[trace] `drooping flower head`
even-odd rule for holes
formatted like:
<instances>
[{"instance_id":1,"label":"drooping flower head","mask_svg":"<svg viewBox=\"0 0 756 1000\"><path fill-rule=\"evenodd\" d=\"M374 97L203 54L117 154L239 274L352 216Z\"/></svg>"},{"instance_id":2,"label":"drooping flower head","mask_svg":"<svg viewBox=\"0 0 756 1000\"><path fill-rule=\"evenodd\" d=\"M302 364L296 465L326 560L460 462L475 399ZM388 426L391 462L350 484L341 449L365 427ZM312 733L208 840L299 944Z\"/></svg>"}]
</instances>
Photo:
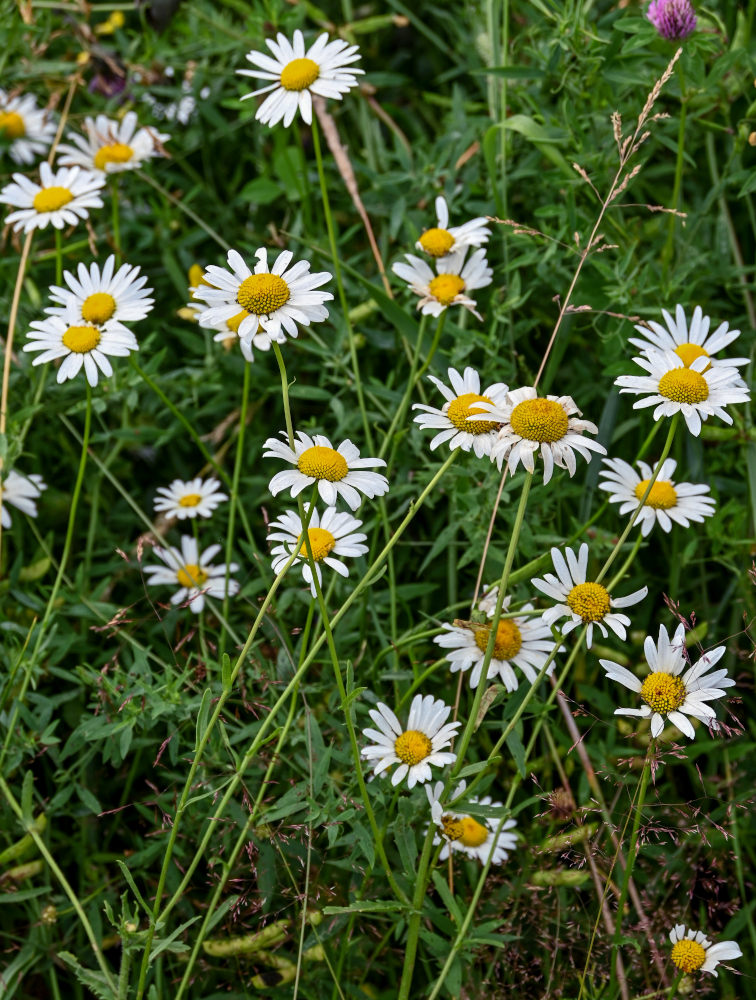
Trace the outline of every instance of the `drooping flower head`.
<instances>
[{"instance_id":1,"label":"drooping flower head","mask_svg":"<svg viewBox=\"0 0 756 1000\"><path fill-rule=\"evenodd\" d=\"M11 517L7 505L12 505L32 518L37 516L36 500L47 487L40 474L23 475L11 469L5 478L0 480L0 517L3 528L7 529L11 528Z\"/></svg>"},{"instance_id":2,"label":"drooping flower head","mask_svg":"<svg viewBox=\"0 0 756 1000\"><path fill-rule=\"evenodd\" d=\"M417 307L422 313L437 317L450 305L461 305L482 321L482 317L476 310L476 303L467 293L491 284L493 273L487 262L485 248L476 249L466 260L467 247L462 248L436 259L436 274L426 261L411 254L405 254L406 263L397 262L392 265L392 271L405 281L413 292L420 297Z\"/></svg>"},{"instance_id":3,"label":"drooping flower head","mask_svg":"<svg viewBox=\"0 0 756 1000\"><path fill-rule=\"evenodd\" d=\"M165 565L144 565L144 572L149 575L148 585L165 585L179 587L170 598L172 604L188 603L191 611L196 614L203 610L206 596L218 599L235 595L239 589L239 583L229 577L227 591L226 584L227 568L225 564L212 565L212 560L222 548L219 544L212 545L200 553L195 537L183 535L181 539L181 548L156 546L152 551ZM232 573L239 569L235 562L228 565L228 572Z\"/></svg>"},{"instance_id":4,"label":"drooping flower head","mask_svg":"<svg viewBox=\"0 0 756 1000\"><path fill-rule=\"evenodd\" d=\"M487 243L490 237L490 231L485 217L477 217L457 227L449 227L449 213L446 201L442 196L438 196L435 201L437 220L436 226L425 230L415 244L417 248L435 258L444 257L468 246L479 247Z\"/></svg>"},{"instance_id":5,"label":"drooping flower head","mask_svg":"<svg viewBox=\"0 0 756 1000\"><path fill-rule=\"evenodd\" d=\"M174 517L179 520L200 518L210 518L215 509L223 502L228 499L227 495L219 490L220 481L212 477L205 480L199 477L186 482L175 478L168 487L159 487L157 491L158 495L154 501L154 510L168 517Z\"/></svg>"},{"instance_id":6,"label":"drooping flower head","mask_svg":"<svg viewBox=\"0 0 756 1000\"><path fill-rule=\"evenodd\" d=\"M683 924L677 924L671 931L669 937L673 945L670 956L673 964L685 974L697 971L707 972L717 977L716 967L721 962L741 957L743 952L735 941L725 941L714 944L703 932L689 929Z\"/></svg>"},{"instance_id":7,"label":"drooping flower head","mask_svg":"<svg viewBox=\"0 0 756 1000\"><path fill-rule=\"evenodd\" d=\"M689 36L696 29L697 19L690 0L652 0L646 13L648 18L663 38L670 41L679 41Z\"/></svg>"},{"instance_id":8,"label":"drooping flower head","mask_svg":"<svg viewBox=\"0 0 756 1000\"><path fill-rule=\"evenodd\" d=\"M413 408L423 411L413 419L424 429L432 429L438 431L429 444L431 450L448 441L450 450L460 448L465 451L473 450L477 457L489 456L495 443L498 429L504 417L504 406L508 387L502 383L494 383L481 391L480 375L472 367L467 367L462 375L454 368L448 368L449 387L434 376L429 376L430 381L440 390L446 401L441 409L424 404L413 404Z\"/></svg>"},{"instance_id":9,"label":"drooping flower head","mask_svg":"<svg viewBox=\"0 0 756 1000\"><path fill-rule=\"evenodd\" d=\"M0 148L6 143L11 159L19 165L28 165L33 164L36 158L45 154L55 136L56 126L52 116L48 111L38 108L34 94L24 94L11 97L4 90L0 89Z\"/></svg>"},{"instance_id":10,"label":"drooping flower head","mask_svg":"<svg viewBox=\"0 0 756 1000\"><path fill-rule=\"evenodd\" d=\"M79 166L103 175L138 169L148 160L159 155L166 155L162 145L170 139L170 135L161 133L150 127L138 127L137 113L129 110L119 122L98 114L95 119L86 116L84 123L84 134L68 133L71 142L61 143L59 147L59 163L65 166Z\"/></svg>"},{"instance_id":11,"label":"drooping flower head","mask_svg":"<svg viewBox=\"0 0 756 1000\"><path fill-rule=\"evenodd\" d=\"M98 193L105 183L105 177L82 170L78 167L62 168L54 172L46 161L40 164L40 183L35 183L21 173L13 174L13 183L6 185L0 192L0 202L13 206L17 209L5 218L6 223L12 225L15 231L23 230L28 233L36 228L43 229L51 223L55 229L62 229L67 225L76 225L79 221L88 217L90 208L101 208L103 203Z\"/></svg>"},{"instance_id":12,"label":"drooping flower head","mask_svg":"<svg viewBox=\"0 0 756 1000\"><path fill-rule=\"evenodd\" d=\"M434 786L426 785L426 792L431 808L431 819L440 832L434 835L434 845L443 844L438 860L444 860L452 853L459 852L484 864L491 858L491 864L500 864L507 860L510 853L516 846L517 835L511 831L517 826L515 820L507 819L499 829L500 819L496 817L477 818L468 814L442 806L440 799L444 786L444 782L436 782ZM492 801L489 795L482 798L471 797L468 801L471 806L479 805L502 809L502 803ZM464 794L466 783L463 779L451 795L455 801Z\"/></svg>"}]
</instances>

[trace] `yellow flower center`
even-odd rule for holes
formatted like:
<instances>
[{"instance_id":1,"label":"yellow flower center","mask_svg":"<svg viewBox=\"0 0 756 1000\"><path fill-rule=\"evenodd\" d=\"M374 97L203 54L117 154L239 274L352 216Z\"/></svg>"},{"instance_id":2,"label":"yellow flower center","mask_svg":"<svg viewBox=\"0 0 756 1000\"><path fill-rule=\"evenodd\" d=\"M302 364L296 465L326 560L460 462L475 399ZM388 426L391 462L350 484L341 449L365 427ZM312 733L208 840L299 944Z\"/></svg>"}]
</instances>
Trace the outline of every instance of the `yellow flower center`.
<instances>
[{"instance_id":1,"label":"yellow flower center","mask_svg":"<svg viewBox=\"0 0 756 1000\"><path fill-rule=\"evenodd\" d=\"M566 601L571 610L581 618L584 623L601 621L610 610L610 596L608 592L602 585L592 582L588 582L574 586L567 596Z\"/></svg>"},{"instance_id":2,"label":"yellow flower center","mask_svg":"<svg viewBox=\"0 0 756 1000\"><path fill-rule=\"evenodd\" d=\"M671 959L678 968L687 973L698 970L704 964L706 957L706 952L702 945L696 941L688 939L684 939L677 942L673 947L671 953Z\"/></svg>"},{"instance_id":3,"label":"yellow flower center","mask_svg":"<svg viewBox=\"0 0 756 1000\"><path fill-rule=\"evenodd\" d=\"M539 442L554 442L560 440L567 433L569 424L567 414L564 409L557 401L537 398L523 401L513 409L510 419L511 426L515 433L524 439Z\"/></svg>"},{"instance_id":4,"label":"yellow flower center","mask_svg":"<svg viewBox=\"0 0 756 1000\"><path fill-rule=\"evenodd\" d=\"M94 166L98 169L104 171L108 164L120 164L128 162L132 157L134 152L131 146L121 143L113 143L101 147L94 156Z\"/></svg>"},{"instance_id":5,"label":"yellow flower center","mask_svg":"<svg viewBox=\"0 0 756 1000\"><path fill-rule=\"evenodd\" d=\"M336 544L336 539L330 531L319 527L313 527L308 529L309 544L312 552L312 556L315 562L321 561L330 554ZM307 549L301 534L298 540L302 545L300 552L304 558L308 558L307 553Z\"/></svg>"},{"instance_id":6,"label":"yellow flower center","mask_svg":"<svg viewBox=\"0 0 756 1000\"><path fill-rule=\"evenodd\" d=\"M237 293L237 302L243 309L258 316L268 316L286 304L290 296L290 291L288 285L280 276L270 273L252 274L242 281Z\"/></svg>"},{"instance_id":7,"label":"yellow flower center","mask_svg":"<svg viewBox=\"0 0 756 1000\"><path fill-rule=\"evenodd\" d=\"M200 503L202 498L200 494L187 494L179 499L179 506L187 508L191 507L195 507Z\"/></svg>"},{"instance_id":8,"label":"yellow flower center","mask_svg":"<svg viewBox=\"0 0 756 1000\"><path fill-rule=\"evenodd\" d=\"M454 238L451 233L444 229L435 227L427 230L420 237L419 242L423 249L432 256L437 258L446 255L454 244Z\"/></svg>"},{"instance_id":9,"label":"yellow flower center","mask_svg":"<svg viewBox=\"0 0 756 1000\"><path fill-rule=\"evenodd\" d=\"M82 316L88 323L100 324L105 322L112 317L116 309L116 301L109 293L101 292L97 292L88 296L82 305Z\"/></svg>"},{"instance_id":10,"label":"yellow flower center","mask_svg":"<svg viewBox=\"0 0 756 1000\"><path fill-rule=\"evenodd\" d=\"M653 484L644 505L656 509L662 509L666 510L677 506L677 493L670 481L658 481ZM640 482L635 488L635 495L640 501L649 485L649 480L647 479Z\"/></svg>"},{"instance_id":11,"label":"yellow flower center","mask_svg":"<svg viewBox=\"0 0 756 1000\"><path fill-rule=\"evenodd\" d=\"M39 213L55 212L73 200L74 195L71 191L64 187L60 186L51 186L40 190L34 197L33 202L34 209Z\"/></svg>"},{"instance_id":12,"label":"yellow flower center","mask_svg":"<svg viewBox=\"0 0 756 1000\"><path fill-rule=\"evenodd\" d=\"M443 833L449 840L458 841L467 847L478 847L484 844L489 834L488 828L470 816L461 817L449 815L445 815L441 818Z\"/></svg>"},{"instance_id":13,"label":"yellow flower center","mask_svg":"<svg viewBox=\"0 0 756 1000\"><path fill-rule=\"evenodd\" d=\"M684 702L686 695L685 685L680 677L664 672L653 672L643 682L640 693L642 698L654 712L668 712L676 710Z\"/></svg>"},{"instance_id":14,"label":"yellow flower center","mask_svg":"<svg viewBox=\"0 0 756 1000\"><path fill-rule=\"evenodd\" d=\"M241 324L250 314L246 309L243 310L226 321L226 324L230 331L238 335L239 328Z\"/></svg>"},{"instance_id":15,"label":"yellow flower center","mask_svg":"<svg viewBox=\"0 0 756 1000\"><path fill-rule=\"evenodd\" d=\"M417 764L429 756L432 750L431 740L422 732L415 730L409 730L402 733L395 741L394 748L396 754L402 762L411 766Z\"/></svg>"},{"instance_id":16,"label":"yellow flower center","mask_svg":"<svg viewBox=\"0 0 756 1000\"><path fill-rule=\"evenodd\" d=\"M185 588L200 588L208 581L208 573L196 564L187 564L177 571L177 580L180 585Z\"/></svg>"},{"instance_id":17,"label":"yellow flower center","mask_svg":"<svg viewBox=\"0 0 756 1000\"><path fill-rule=\"evenodd\" d=\"M675 402L692 404L701 402L707 399L709 395L709 389L706 381L701 374L686 367L673 369L665 373L660 379L658 389L660 394Z\"/></svg>"},{"instance_id":18,"label":"yellow flower center","mask_svg":"<svg viewBox=\"0 0 756 1000\"><path fill-rule=\"evenodd\" d=\"M77 353L87 353L96 348L100 341L101 337L100 331L94 326L87 325L85 326L72 326L67 329L63 335L62 340L63 344L71 351Z\"/></svg>"},{"instance_id":19,"label":"yellow flower center","mask_svg":"<svg viewBox=\"0 0 756 1000\"><path fill-rule=\"evenodd\" d=\"M514 621L509 619L503 619L498 623L493 655L496 660L509 660L518 653L522 645L522 637L520 629ZM490 634L490 626L475 627L474 634L476 645L484 654L487 648Z\"/></svg>"},{"instance_id":20,"label":"yellow flower center","mask_svg":"<svg viewBox=\"0 0 756 1000\"><path fill-rule=\"evenodd\" d=\"M432 279L429 284L429 292L438 302L444 306L448 306L453 303L455 299L465 288L465 282L460 276L452 274L440 274Z\"/></svg>"},{"instance_id":21,"label":"yellow flower center","mask_svg":"<svg viewBox=\"0 0 756 1000\"><path fill-rule=\"evenodd\" d=\"M320 68L317 62L306 57L292 60L284 68L281 73L280 80L281 86L286 90L299 92L311 86L318 78L320 74Z\"/></svg>"},{"instance_id":22,"label":"yellow flower center","mask_svg":"<svg viewBox=\"0 0 756 1000\"><path fill-rule=\"evenodd\" d=\"M481 402L492 404L492 400L485 396L472 393L465 393L451 401L446 414L452 424L461 431L475 435L488 433L496 429L498 425L496 421L478 421L470 419L471 415L486 413L487 411L476 405Z\"/></svg>"},{"instance_id":23,"label":"yellow flower center","mask_svg":"<svg viewBox=\"0 0 756 1000\"><path fill-rule=\"evenodd\" d=\"M343 456L334 448L319 446L314 446L305 450L300 456L297 463L298 470L304 475L319 480L323 479L333 482L342 480L348 473L348 465Z\"/></svg>"},{"instance_id":24,"label":"yellow flower center","mask_svg":"<svg viewBox=\"0 0 756 1000\"><path fill-rule=\"evenodd\" d=\"M687 342L677 346L674 351L683 362L686 367L690 367L693 361L703 356L710 357L709 353L701 346L693 343ZM704 370L708 370L711 366L709 363Z\"/></svg>"},{"instance_id":25,"label":"yellow flower center","mask_svg":"<svg viewBox=\"0 0 756 1000\"><path fill-rule=\"evenodd\" d=\"M26 130L23 118L16 112L0 111L0 131L7 140L14 140L22 137L26 134Z\"/></svg>"}]
</instances>

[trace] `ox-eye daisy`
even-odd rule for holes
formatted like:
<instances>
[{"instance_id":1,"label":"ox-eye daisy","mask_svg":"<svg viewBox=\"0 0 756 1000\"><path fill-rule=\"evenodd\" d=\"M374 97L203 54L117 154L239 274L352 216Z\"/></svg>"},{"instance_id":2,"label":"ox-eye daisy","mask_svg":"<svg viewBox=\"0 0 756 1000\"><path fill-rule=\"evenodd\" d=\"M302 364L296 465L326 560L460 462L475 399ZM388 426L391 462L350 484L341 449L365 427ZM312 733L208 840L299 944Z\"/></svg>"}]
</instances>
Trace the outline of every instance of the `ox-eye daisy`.
<instances>
[{"instance_id":1,"label":"ox-eye daisy","mask_svg":"<svg viewBox=\"0 0 756 1000\"><path fill-rule=\"evenodd\" d=\"M77 270L78 278L68 271L64 271L63 277L67 287L51 286L49 298L58 305L49 307L44 311L51 315L65 315L69 306L74 306L79 323L99 325L109 322L123 331L123 323L141 320L150 312L154 304L154 299L150 298L151 288L145 288L147 276L140 276L140 267L124 264L115 272L115 255L109 255L100 271L99 263L92 263L89 268L80 262Z\"/></svg>"},{"instance_id":2,"label":"ox-eye daisy","mask_svg":"<svg viewBox=\"0 0 756 1000\"><path fill-rule=\"evenodd\" d=\"M358 530L363 523L346 512L337 512L335 507L329 506L324 511L321 518L316 508L312 514L307 532L318 581L322 587L322 562L344 577L350 575L347 567L335 557L355 557L367 553L368 547L363 544L367 536ZM310 586L312 597L317 596L303 534L302 521L297 513L290 511L271 522L268 539L282 543L271 549L273 572L278 574L295 550L298 554L295 562L301 562L303 578ZM310 505L305 503L304 508L307 514Z\"/></svg>"},{"instance_id":3,"label":"ox-eye daisy","mask_svg":"<svg viewBox=\"0 0 756 1000\"><path fill-rule=\"evenodd\" d=\"M385 461L379 458L360 458L359 450L348 440L343 441L337 449L333 448L329 439L321 435L310 436L300 431L296 432L293 450L288 444L288 434L282 431L285 442L271 437L265 441L263 457L282 459L296 468L277 473L270 481L269 490L274 497L283 489L290 489L290 495L294 498L309 486L317 483L320 497L326 504L334 505L339 494L353 511L362 503L360 493L369 498L384 495L388 490L388 480L381 474L364 470L386 465Z\"/></svg>"},{"instance_id":4,"label":"ox-eye daisy","mask_svg":"<svg viewBox=\"0 0 756 1000\"><path fill-rule=\"evenodd\" d=\"M159 155L165 155L162 144L170 139L170 135L161 133L150 127L138 127L138 120L135 111L128 111L120 122L112 120L101 114L94 119L86 117L84 123L84 135L67 133L72 143L62 143L59 147L59 161L62 165L79 166L91 171L107 174L136 169L149 159Z\"/></svg>"},{"instance_id":5,"label":"ox-eye daisy","mask_svg":"<svg viewBox=\"0 0 756 1000\"><path fill-rule=\"evenodd\" d=\"M181 549L170 547L154 547L153 552L166 565L147 565L143 567L145 573L149 574L148 585L172 585L179 588L170 598L172 605L188 602L191 612L196 613L203 611L205 595L218 599L237 594L239 587L238 581L229 578L226 590L227 565L212 565L212 560L222 547L218 544L211 545L200 555L195 537L183 535L181 539ZM234 573L239 567L235 562L228 565L228 573Z\"/></svg>"},{"instance_id":6,"label":"ox-eye daisy","mask_svg":"<svg viewBox=\"0 0 756 1000\"><path fill-rule=\"evenodd\" d=\"M706 357L712 366L739 367L748 363L749 358L734 358L716 359L711 356L722 350L740 336L740 330L729 330L728 322L722 322L710 336L709 331L711 321L710 317L704 315L700 306L696 306L689 324L683 307L678 303L674 319L667 310L662 309L662 314L667 328L652 320L647 321L650 329L636 324L635 329L642 334L642 338L629 338L629 342L644 352L651 350L672 351L688 366L699 357Z\"/></svg>"},{"instance_id":7,"label":"ox-eye daisy","mask_svg":"<svg viewBox=\"0 0 756 1000\"><path fill-rule=\"evenodd\" d=\"M40 183L35 183L24 175L17 173L13 175L13 183L6 185L0 192L0 202L10 205L18 209L6 217L6 223L13 225L14 231L23 230L28 233L36 228L43 229L50 223L58 230L67 225L76 225L80 220L88 217L89 209L102 207L103 203L98 193L105 183L104 177L82 170L78 167L62 168L54 172L46 161L40 164Z\"/></svg>"},{"instance_id":8,"label":"ox-eye daisy","mask_svg":"<svg viewBox=\"0 0 756 1000\"><path fill-rule=\"evenodd\" d=\"M429 695L424 697L419 694L413 698L406 728L402 726L394 712L381 702L368 713L378 729L366 728L363 735L377 742L362 749L361 754L374 764L374 774L379 775L394 765L398 765L391 777L392 785L398 785L406 776L409 789L417 784L427 782L432 776L431 765L444 766L455 762L457 755L442 748L449 746L462 723L458 721L444 724L451 712L451 707Z\"/></svg>"},{"instance_id":9,"label":"ox-eye daisy","mask_svg":"<svg viewBox=\"0 0 756 1000\"><path fill-rule=\"evenodd\" d=\"M11 469L4 480L0 480L0 518L3 528L9 529L11 525L11 516L6 506L10 504L29 516L36 517L37 513L36 500L47 487L40 474L22 475Z\"/></svg>"},{"instance_id":10,"label":"ox-eye daisy","mask_svg":"<svg viewBox=\"0 0 756 1000\"><path fill-rule=\"evenodd\" d=\"M576 557L573 549L565 548L564 556L556 546L550 550L557 576L547 573L544 579L533 579L532 583L540 591L558 602L555 606L546 610L543 615L543 621L550 626L564 616L568 619L561 627L562 634L566 635L580 625L587 625L586 646L591 648L594 624L605 639L608 635L605 624L621 639L626 639L626 627L630 625L630 620L626 615L613 613L611 608L625 608L639 603L648 594L648 588L644 587L622 598L613 598L601 583L586 581L588 561L588 545L583 542Z\"/></svg>"},{"instance_id":11,"label":"ox-eye daisy","mask_svg":"<svg viewBox=\"0 0 756 1000\"><path fill-rule=\"evenodd\" d=\"M656 406L653 415L655 421L681 412L691 433L698 437L702 424L709 416L715 415L730 425L733 420L724 408L728 404L746 402L751 397L736 368L722 366L712 367L707 357L701 356L686 366L681 358L673 352L650 351L633 360L649 374L642 376L621 376L615 380L621 391L645 395L633 404L634 409Z\"/></svg>"},{"instance_id":12,"label":"ox-eye daisy","mask_svg":"<svg viewBox=\"0 0 756 1000\"><path fill-rule=\"evenodd\" d=\"M508 387L502 383L495 383L489 386L481 393L479 374L471 367L466 367L462 376L453 368L447 369L451 388L432 375L428 377L447 400L441 409L424 404L414 404L413 409L425 411L413 418L423 429L439 430L429 444L431 451L448 440L451 451L460 448L466 451L473 450L477 457L489 456L495 442L499 425L504 418L504 407Z\"/></svg>"},{"instance_id":13,"label":"ox-eye daisy","mask_svg":"<svg viewBox=\"0 0 756 1000\"><path fill-rule=\"evenodd\" d=\"M492 864L500 864L507 860L510 853L516 846L517 835L511 831L517 826L515 820L509 818L500 826L501 818L489 817L477 819L471 815L444 807L440 801L444 786L444 782L436 782L433 786L426 785L426 792L431 808L431 819L441 833L434 836L434 845L443 844L438 860L445 860L451 853L460 852L485 864L490 856ZM478 805L501 809L502 803L492 801L489 795L482 798L471 797L468 801L471 806ZM452 799L456 800L464 794L466 783L463 779L453 792Z\"/></svg>"},{"instance_id":14,"label":"ox-eye daisy","mask_svg":"<svg viewBox=\"0 0 756 1000\"><path fill-rule=\"evenodd\" d=\"M651 673L642 681L627 669L609 660L600 661L607 673L607 677L638 693L645 704L640 709L622 708L615 710L616 715L633 716L651 719L651 735L658 738L664 727L666 719L692 740L695 736L695 729L687 716L701 720L714 730L719 729L714 710L707 702L725 696L724 688L735 685L735 681L727 675L726 668L706 673L719 662L726 650L725 646L717 647L704 655L691 667L685 655L685 627L680 623L671 641L664 625L660 626L657 644L649 635L644 642L644 655Z\"/></svg>"},{"instance_id":15,"label":"ox-eye daisy","mask_svg":"<svg viewBox=\"0 0 756 1000\"><path fill-rule=\"evenodd\" d=\"M17 164L29 165L46 152L52 141L56 131L56 126L49 112L36 106L36 98L30 94L10 96L0 88L0 140L9 144L9 155Z\"/></svg>"},{"instance_id":16,"label":"ox-eye daisy","mask_svg":"<svg viewBox=\"0 0 756 1000\"><path fill-rule=\"evenodd\" d=\"M724 941L713 944L703 932L690 930L683 924L676 924L668 935L673 946L670 957L676 967L686 974L697 971L707 972L717 976L716 968L719 963L741 957L743 952L735 941Z\"/></svg>"},{"instance_id":17,"label":"ox-eye daisy","mask_svg":"<svg viewBox=\"0 0 756 1000\"><path fill-rule=\"evenodd\" d=\"M291 42L280 32L275 41L268 39L264 40L274 57L252 50L245 57L255 68L236 70L238 74L273 82L243 96L243 100L265 93L269 95L258 108L255 118L271 127L283 119L284 128L291 124L298 109L307 125L312 123L312 95L338 100L358 83L356 75L365 72L350 65L361 58L357 47L338 39L330 41L325 32L306 50L302 33L297 28Z\"/></svg>"},{"instance_id":18,"label":"ox-eye daisy","mask_svg":"<svg viewBox=\"0 0 756 1000\"><path fill-rule=\"evenodd\" d=\"M159 495L154 499L154 509L168 517L174 517L180 520L199 517L209 518L220 503L228 499L228 495L219 491L220 481L214 478L203 479L198 477L186 482L175 478L168 487L160 487L156 490Z\"/></svg>"},{"instance_id":19,"label":"ox-eye daisy","mask_svg":"<svg viewBox=\"0 0 756 1000\"><path fill-rule=\"evenodd\" d=\"M477 217L457 227L448 227L449 215L446 199L439 195L435 201L437 225L424 231L416 243L417 248L435 258L444 257L456 251L470 246L477 247L481 246L489 240L490 234L486 217Z\"/></svg>"},{"instance_id":20,"label":"ox-eye daisy","mask_svg":"<svg viewBox=\"0 0 756 1000\"><path fill-rule=\"evenodd\" d=\"M671 480L677 466L674 459L666 459L635 522L640 525L643 538L648 536L656 522L666 532L670 532L673 521L687 528L691 521L700 522L715 512L715 501L709 497L710 487L704 484L676 483ZM605 479L599 483L599 488L610 493L609 502L621 504L618 512L622 515L635 512L649 485L654 470L642 460L637 462L640 475L626 462L620 459L604 459L600 475Z\"/></svg>"},{"instance_id":21,"label":"ox-eye daisy","mask_svg":"<svg viewBox=\"0 0 756 1000\"><path fill-rule=\"evenodd\" d=\"M393 272L403 279L420 299L417 306L423 314L438 316L450 305L462 305L482 321L481 315L475 310L476 302L466 293L490 285L493 273L487 262L484 248L476 249L466 261L466 246L436 260L437 275L425 261L411 254L405 254L407 263L397 262L392 265Z\"/></svg>"}]
</instances>

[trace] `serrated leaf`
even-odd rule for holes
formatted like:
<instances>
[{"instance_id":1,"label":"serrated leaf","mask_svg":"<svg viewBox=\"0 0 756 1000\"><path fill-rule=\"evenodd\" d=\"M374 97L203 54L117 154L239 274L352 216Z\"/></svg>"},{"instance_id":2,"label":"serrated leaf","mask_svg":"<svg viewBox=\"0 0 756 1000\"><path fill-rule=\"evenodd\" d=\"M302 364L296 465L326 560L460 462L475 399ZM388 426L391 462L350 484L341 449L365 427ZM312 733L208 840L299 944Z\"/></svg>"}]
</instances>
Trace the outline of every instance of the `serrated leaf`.
<instances>
[{"instance_id":1,"label":"serrated leaf","mask_svg":"<svg viewBox=\"0 0 756 1000\"><path fill-rule=\"evenodd\" d=\"M115 992L110 986L103 973L88 969L80 965L74 955L68 952L58 952L58 957L67 967L73 971L78 981L89 990L100 1000L115 1000L116 996Z\"/></svg>"}]
</instances>

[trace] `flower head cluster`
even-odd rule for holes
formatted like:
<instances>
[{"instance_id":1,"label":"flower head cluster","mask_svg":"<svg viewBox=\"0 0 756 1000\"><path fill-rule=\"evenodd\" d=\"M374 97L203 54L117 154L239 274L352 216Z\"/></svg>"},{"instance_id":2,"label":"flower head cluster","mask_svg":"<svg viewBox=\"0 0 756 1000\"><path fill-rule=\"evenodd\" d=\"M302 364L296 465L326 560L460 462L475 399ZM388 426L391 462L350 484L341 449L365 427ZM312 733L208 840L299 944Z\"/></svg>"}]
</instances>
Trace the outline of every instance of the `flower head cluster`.
<instances>
[{"instance_id":1,"label":"flower head cluster","mask_svg":"<svg viewBox=\"0 0 756 1000\"><path fill-rule=\"evenodd\" d=\"M646 15L662 37L670 41L680 41L692 34L696 27L697 19L690 0L651 0Z\"/></svg>"}]
</instances>

